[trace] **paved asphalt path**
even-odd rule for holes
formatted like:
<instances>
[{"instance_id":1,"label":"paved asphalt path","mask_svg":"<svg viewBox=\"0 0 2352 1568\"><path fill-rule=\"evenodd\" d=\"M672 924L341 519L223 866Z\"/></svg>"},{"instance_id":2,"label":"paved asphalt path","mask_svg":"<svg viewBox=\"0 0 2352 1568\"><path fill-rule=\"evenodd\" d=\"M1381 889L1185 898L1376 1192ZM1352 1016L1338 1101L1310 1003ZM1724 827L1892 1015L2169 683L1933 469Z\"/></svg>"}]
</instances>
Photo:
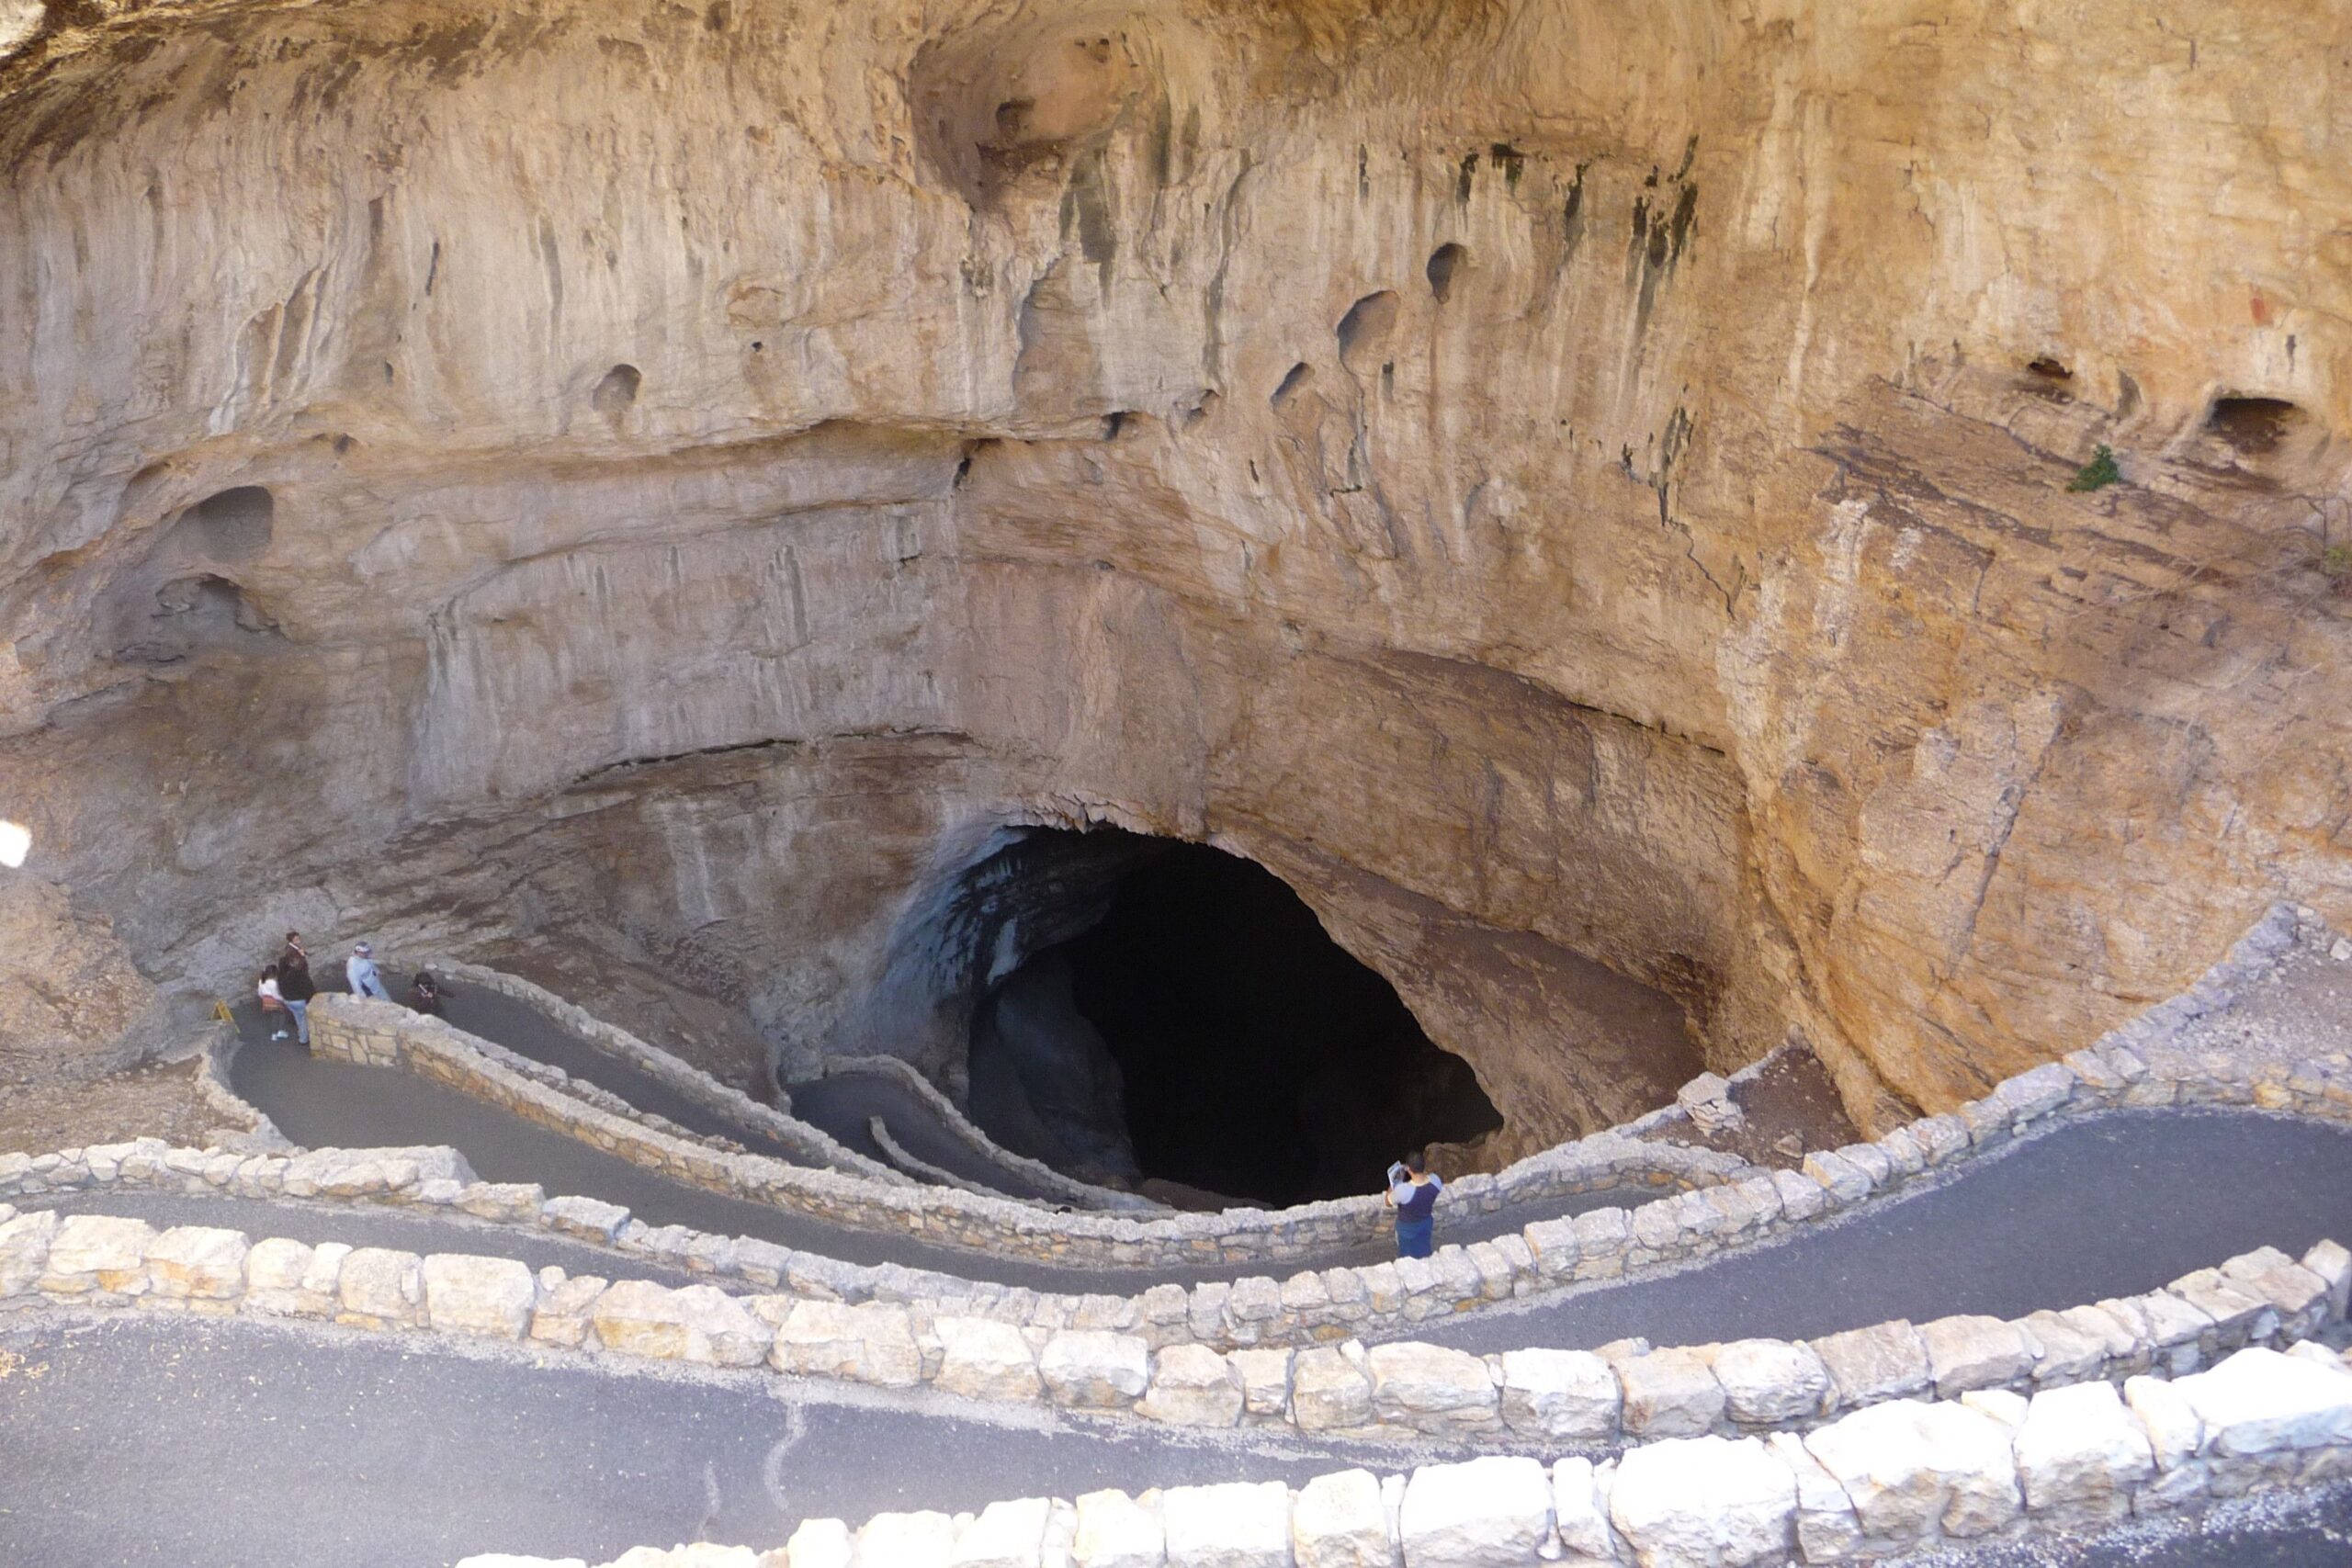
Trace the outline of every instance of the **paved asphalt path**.
<instances>
[{"instance_id":1,"label":"paved asphalt path","mask_svg":"<svg viewBox=\"0 0 2352 1568\"><path fill-rule=\"evenodd\" d=\"M0 1395L0 1560L13 1568L419 1568L492 1550L605 1561L631 1546L707 1540L766 1548L781 1544L798 1518L916 1508L974 1509L995 1498L1248 1479L1297 1481L1363 1460L1393 1469L1410 1460L1394 1450L1317 1450L1065 1420L989 1425L973 1406L931 1398L846 1401L838 1392L758 1374L669 1375L510 1350L466 1356L439 1342L229 1321L57 1314L13 1330L1 1319Z\"/></svg>"},{"instance_id":2,"label":"paved asphalt path","mask_svg":"<svg viewBox=\"0 0 2352 1568\"><path fill-rule=\"evenodd\" d=\"M680 1183L411 1073L317 1058L290 1042L272 1042L254 1013L238 1013L247 1039L230 1065L231 1084L240 1096L268 1114L286 1136L307 1148L447 1145L459 1148L482 1179L540 1183L550 1195L580 1193L623 1204L650 1224L680 1224L719 1235L757 1236L785 1246L865 1265L888 1261L992 1282L1058 1291L1138 1291L1155 1280L1230 1280L1268 1271L1266 1265L1244 1263L1121 1269L1046 1263L874 1233ZM1602 1192L1522 1205L1469 1221L1445 1233L1455 1240L1498 1233L1550 1214L1576 1213L1617 1201L1618 1194ZM1392 1254L1385 1243L1331 1250L1284 1264L1277 1271L1374 1262Z\"/></svg>"},{"instance_id":3,"label":"paved asphalt path","mask_svg":"<svg viewBox=\"0 0 2352 1568\"><path fill-rule=\"evenodd\" d=\"M1532 1345L1587 1348L1634 1335L1657 1344L1695 1344L1752 1337L1804 1338L1905 1316L1918 1322L1961 1313L2012 1317L2143 1292L2266 1244L2297 1256L2324 1236L2352 1244L2352 1131L2248 1111L2123 1111L2067 1123L1992 1157L1965 1163L1942 1185L1863 1208L1840 1224L1809 1227L1780 1244L1746 1249L1678 1273L1419 1325L1408 1334L1484 1353Z\"/></svg>"}]
</instances>

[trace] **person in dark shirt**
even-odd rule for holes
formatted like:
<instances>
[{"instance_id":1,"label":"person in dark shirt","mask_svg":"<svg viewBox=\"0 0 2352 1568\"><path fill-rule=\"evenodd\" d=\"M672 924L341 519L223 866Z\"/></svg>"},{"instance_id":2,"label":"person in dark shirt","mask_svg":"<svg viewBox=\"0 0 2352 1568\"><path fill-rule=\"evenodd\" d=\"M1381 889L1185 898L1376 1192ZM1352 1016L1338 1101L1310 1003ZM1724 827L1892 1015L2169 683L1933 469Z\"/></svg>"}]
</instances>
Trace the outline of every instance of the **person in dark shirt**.
<instances>
[{"instance_id":1,"label":"person in dark shirt","mask_svg":"<svg viewBox=\"0 0 2352 1568\"><path fill-rule=\"evenodd\" d=\"M1396 1228L1399 1258L1428 1258L1433 1250L1433 1217L1435 1203L1443 1186L1442 1179L1428 1172L1425 1156L1417 1151L1388 1169L1389 1185L1385 1201L1396 1211Z\"/></svg>"},{"instance_id":2,"label":"person in dark shirt","mask_svg":"<svg viewBox=\"0 0 2352 1568\"><path fill-rule=\"evenodd\" d=\"M298 1043L307 1048L310 1042L307 1016L307 1006L317 991L311 975L307 952L296 931L288 931L277 965L280 994L285 1007L296 1025Z\"/></svg>"},{"instance_id":3,"label":"person in dark shirt","mask_svg":"<svg viewBox=\"0 0 2352 1568\"><path fill-rule=\"evenodd\" d=\"M409 1004L414 1011L435 1016L441 1015L443 1002L446 993L429 971L420 971L413 976Z\"/></svg>"}]
</instances>

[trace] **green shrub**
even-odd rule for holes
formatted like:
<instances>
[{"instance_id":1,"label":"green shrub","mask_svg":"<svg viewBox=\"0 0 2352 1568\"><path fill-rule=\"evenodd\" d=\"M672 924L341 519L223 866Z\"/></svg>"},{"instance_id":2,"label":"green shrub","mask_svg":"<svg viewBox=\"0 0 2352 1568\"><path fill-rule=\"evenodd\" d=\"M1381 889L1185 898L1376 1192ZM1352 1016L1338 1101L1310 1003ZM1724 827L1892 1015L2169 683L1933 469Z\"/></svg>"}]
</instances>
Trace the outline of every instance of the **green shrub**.
<instances>
[{"instance_id":1,"label":"green shrub","mask_svg":"<svg viewBox=\"0 0 2352 1568\"><path fill-rule=\"evenodd\" d=\"M2122 478L2111 449L2105 444L2097 445L2092 460L2079 469L2067 487L2070 491L2082 492L2093 491L2121 482Z\"/></svg>"}]
</instances>

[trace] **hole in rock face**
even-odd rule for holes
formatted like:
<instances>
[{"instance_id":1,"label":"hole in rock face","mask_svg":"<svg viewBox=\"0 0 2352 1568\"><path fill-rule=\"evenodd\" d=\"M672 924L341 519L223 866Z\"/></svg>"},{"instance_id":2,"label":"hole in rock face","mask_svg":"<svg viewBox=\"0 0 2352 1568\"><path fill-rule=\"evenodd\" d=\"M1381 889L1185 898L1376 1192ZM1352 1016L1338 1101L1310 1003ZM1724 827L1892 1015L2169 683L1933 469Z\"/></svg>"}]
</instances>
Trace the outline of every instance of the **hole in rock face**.
<instances>
[{"instance_id":1,"label":"hole in rock face","mask_svg":"<svg viewBox=\"0 0 2352 1568\"><path fill-rule=\"evenodd\" d=\"M2291 401L2266 397L2231 396L2215 399L2206 422L2206 429L2244 455L2259 455L2273 452L2301 413Z\"/></svg>"},{"instance_id":2,"label":"hole in rock face","mask_svg":"<svg viewBox=\"0 0 2352 1568\"><path fill-rule=\"evenodd\" d=\"M616 423L637 399L641 384L641 374L633 365L622 364L614 366L600 380L591 396L592 406L607 420Z\"/></svg>"},{"instance_id":3,"label":"hole in rock face","mask_svg":"<svg viewBox=\"0 0 2352 1568\"><path fill-rule=\"evenodd\" d=\"M1312 367L1303 361L1294 365L1270 396L1270 405L1278 410L1285 406L1312 378Z\"/></svg>"},{"instance_id":4,"label":"hole in rock face","mask_svg":"<svg viewBox=\"0 0 2352 1568\"><path fill-rule=\"evenodd\" d=\"M1466 264L1469 254L1462 244L1449 243L1439 247L1429 258L1426 270L1428 282L1436 301L1443 305L1449 299L1454 279L1461 267Z\"/></svg>"},{"instance_id":5,"label":"hole in rock face","mask_svg":"<svg viewBox=\"0 0 2352 1568\"><path fill-rule=\"evenodd\" d=\"M970 1064L974 1117L1001 1138L1024 1112L1035 1114L1063 1146L1066 1161L1279 1205L1377 1190L1386 1166L1410 1147L1475 1138L1501 1124L1466 1063L1433 1044L1386 980L1334 943L1306 903L1265 868L1209 847L1104 830L1034 835L1027 851L1064 849L1071 858L1039 882L1088 902L1076 933L1031 953L991 988L975 1015ZM1046 929L1071 931L1067 906Z\"/></svg>"},{"instance_id":6,"label":"hole in rock face","mask_svg":"<svg viewBox=\"0 0 2352 1568\"><path fill-rule=\"evenodd\" d=\"M1394 292L1385 290L1362 298L1350 308L1335 330L1341 362L1350 371L1362 374L1368 363L1378 359L1394 329L1399 304Z\"/></svg>"},{"instance_id":7,"label":"hole in rock face","mask_svg":"<svg viewBox=\"0 0 2352 1568\"><path fill-rule=\"evenodd\" d=\"M197 548L208 558L226 562L248 561L265 553L271 541L274 528L274 501L270 491L260 486L241 486L219 492L188 509L185 524Z\"/></svg>"}]
</instances>

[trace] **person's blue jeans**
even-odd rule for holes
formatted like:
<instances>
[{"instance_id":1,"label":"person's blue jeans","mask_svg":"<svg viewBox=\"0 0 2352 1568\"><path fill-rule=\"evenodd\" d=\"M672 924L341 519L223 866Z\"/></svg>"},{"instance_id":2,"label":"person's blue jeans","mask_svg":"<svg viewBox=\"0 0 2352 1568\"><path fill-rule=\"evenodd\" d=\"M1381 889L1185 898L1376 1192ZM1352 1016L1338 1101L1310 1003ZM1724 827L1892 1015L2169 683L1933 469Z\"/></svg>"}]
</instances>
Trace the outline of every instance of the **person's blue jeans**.
<instances>
[{"instance_id":1,"label":"person's blue jeans","mask_svg":"<svg viewBox=\"0 0 2352 1568\"><path fill-rule=\"evenodd\" d=\"M1398 1256L1404 1258L1427 1258L1432 1255L1433 1244L1433 1217L1416 1220L1398 1219L1396 1225Z\"/></svg>"},{"instance_id":2,"label":"person's blue jeans","mask_svg":"<svg viewBox=\"0 0 2352 1568\"><path fill-rule=\"evenodd\" d=\"M296 1025L298 1043L307 1047L310 1042L307 1017L308 999L286 998L284 1004Z\"/></svg>"}]
</instances>

